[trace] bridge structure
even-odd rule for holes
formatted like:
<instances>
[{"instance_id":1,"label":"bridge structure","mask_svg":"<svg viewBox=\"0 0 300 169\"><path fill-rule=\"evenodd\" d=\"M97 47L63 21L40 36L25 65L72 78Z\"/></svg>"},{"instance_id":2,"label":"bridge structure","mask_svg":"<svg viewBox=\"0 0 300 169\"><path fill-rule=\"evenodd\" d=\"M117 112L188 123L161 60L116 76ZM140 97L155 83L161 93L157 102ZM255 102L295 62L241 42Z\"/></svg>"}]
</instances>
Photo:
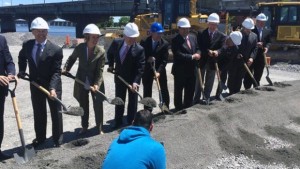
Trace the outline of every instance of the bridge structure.
<instances>
[{"instance_id":1,"label":"bridge structure","mask_svg":"<svg viewBox=\"0 0 300 169\"><path fill-rule=\"evenodd\" d=\"M25 19L28 23L28 30L33 19L39 16L43 18L48 21L58 18L61 18L75 23L76 37L82 37L82 32L85 26L90 23L96 23L103 22L109 20L109 16L130 16L134 5L134 0L92 0L90 1L81 1L54 3L34 4L26 5L10 6L0 7L1 33L10 32L16 32L15 19ZM142 13L146 6L146 0L140 0L140 12Z\"/></svg>"}]
</instances>

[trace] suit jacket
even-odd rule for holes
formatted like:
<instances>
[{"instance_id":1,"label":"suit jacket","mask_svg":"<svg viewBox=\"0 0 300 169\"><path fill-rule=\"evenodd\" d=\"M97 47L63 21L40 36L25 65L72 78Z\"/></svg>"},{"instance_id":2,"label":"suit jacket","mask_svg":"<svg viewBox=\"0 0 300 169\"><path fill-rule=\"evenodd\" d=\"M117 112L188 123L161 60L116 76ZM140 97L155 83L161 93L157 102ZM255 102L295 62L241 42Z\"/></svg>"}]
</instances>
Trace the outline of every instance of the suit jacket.
<instances>
[{"instance_id":1,"label":"suit jacket","mask_svg":"<svg viewBox=\"0 0 300 169\"><path fill-rule=\"evenodd\" d=\"M257 35L251 31L249 35L246 35L243 31L241 32L243 36L240 46L239 44L239 51L243 56L244 61L247 62L249 58L253 58L253 60L255 60L257 51Z\"/></svg>"},{"instance_id":2,"label":"suit jacket","mask_svg":"<svg viewBox=\"0 0 300 169\"><path fill-rule=\"evenodd\" d=\"M34 60L32 57L32 51L34 47L35 43L35 39L33 39L23 43L23 45L18 57L19 61L18 63L19 65L19 71L22 72L20 71L26 72L27 64L28 62L29 72L30 76L29 77L31 81L34 81L38 83L49 90L54 89L55 89L57 94L61 93L62 88L61 83L61 67L63 55L62 50L61 48L50 41L48 39L47 41L44 48L39 60L38 66L36 65Z\"/></svg>"},{"instance_id":3,"label":"suit jacket","mask_svg":"<svg viewBox=\"0 0 300 169\"><path fill-rule=\"evenodd\" d=\"M194 74L196 63L192 58L192 55L198 52L198 48L197 41L196 37L191 34L188 34L191 45L191 49L189 48L187 43L185 39L179 34L172 39L172 43L173 61L172 72L170 72L174 75L177 75L183 77L189 77L194 76Z\"/></svg>"},{"instance_id":4,"label":"suit jacket","mask_svg":"<svg viewBox=\"0 0 300 169\"><path fill-rule=\"evenodd\" d=\"M135 83L140 84L141 78L143 74L144 70L145 62L145 57L144 48L140 45L136 43L133 44L128 51L125 58L123 62L123 64L121 64L120 57L119 53L124 42L124 39L120 38L122 39L117 39L113 40L113 41L107 52L107 56L108 62L110 67L114 67L116 71L116 72L130 84ZM115 64L115 68L114 66L114 62ZM115 80L117 80L116 77Z\"/></svg>"},{"instance_id":5,"label":"suit jacket","mask_svg":"<svg viewBox=\"0 0 300 169\"><path fill-rule=\"evenodd\" d=\"M10 54L6 39L2 36L0 34L0 75L8 76L6 75L10 74L15 75L15 65L12 58L11 54ZM0 86L0 95L7 95L7 85L6 87Z\"/></svg>"},{"instance_id":6,"label":"suit jacket","mask_svg":"<svg viewBox=\"0 0 300 169\"><path fill-rule=\"evenodd\" d=\"M202 31L200 31L199 30L198 35L197 37L199 48L201 52L200 65L202 69L207 63L208 63L211 69L214 70L215 68L214 62L215 62L213 58L208 55L208 50L219 50L224 44L226 39L226 35L223 33L217 30L215 32L213 35L212 41L210 38L208 28Z\"/></svg>"},{"instance_id":7,"label":"suit jacket","mask_svg":"<svg viewBox=\"0 0 300 169\"><path fill-rule=\"evenodd\" d=\"M147 77L153 78L153 72L151 63L147 63L148 58L152 56L155 58L155 68L157 72L161 73L166 70L165 69L166 65L168 61L168 55L169 57L168 48L169 44L165 39L161 39L161 40L158 45L154 50L152 50L153 48L152 37L150 36L140 42L141 46L144 48L145 52L145 58L146 62L145 67L144 76Z\"/></svg>"},{"instance_id":8,"label":"suit jacket","mask_svg":"<svg viewBox=\"0 0 300 169\"><path fill-rule=\"evenodd\" d=\"M262 31L262 37L260 41L259 34L257 27L254 27L256 28L252 30L257 36L257 41L259 42L263 42L263 47L265 48L269 48L271 45L271 30L264 28ZM264 52L262 48L258 48L257 51L257 55L256 60L260 61L260 62L264 63L264 61L263 52Z\"/></svg>"},{"instance_id":9,"label":"suit jacket","mask_svg":"<svg viewBox=\"0 0 300 169\"><path fill-rule=\"evenodd\" d=\"M95 46L94 52L94 56L92 58L88 58L87 53L87 45L86 43L82 43L75 47L75 48L73 52L69 57L65 65L65 70L69 71L77 59L78 58L79 59L79 63L76 75L76 78L84 82L86 81L86 77L88 77L91 86L94 85L98 85L100 90L102 89L102 92L104 92L103 87L101 89L100 86L103 85L103 71L105 63L105 55L104 57L105 52L104 48L99 46L99 45ZM75 82L74 85L74 96L78 101L80 98L80 94L83 89L84 91L84 86Z\"/></svg>"}]
</instances>

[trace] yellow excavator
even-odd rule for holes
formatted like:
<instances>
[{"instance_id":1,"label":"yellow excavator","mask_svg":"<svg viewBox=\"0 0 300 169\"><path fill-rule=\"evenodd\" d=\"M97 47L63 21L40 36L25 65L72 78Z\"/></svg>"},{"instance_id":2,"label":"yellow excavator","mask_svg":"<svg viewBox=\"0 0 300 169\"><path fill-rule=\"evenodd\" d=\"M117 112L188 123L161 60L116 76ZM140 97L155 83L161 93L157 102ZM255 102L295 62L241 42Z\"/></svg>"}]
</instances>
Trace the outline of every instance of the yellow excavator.
<instances>
[{"instance_id":1,"label":"yellow excavator","mask_svg":"<svg viewBox=\"0 0 300 169\"><path fill-rule=\"evenodd\" d=\"M300 48L300 2L271 2L267 3L258 3L257 5L259 12L263 13L268 17L268 21L266 23L266 27L272 30L272 46L277 47L283 47L284 50L287 50L289 48Z\"/></svg>"},{"instance_id":2,"label":"yellow excavator","mask_svg":"<svg viewBox=\"0 0 300 169\"><path fill-rule=\"evenodd\" d=\"M196 32L200 30L205 29L207 26L206 21L208 17L209 16L198 13L197 12L196 6L197 0L190 0L190 11L189 15L185 16L177 16L175 22L170 24L164 24L163 21L164 15L160 12L162 11L160 6L155 8L159 10L156 12L148 12L143 14L139 14L134 17L133 21L138 25L140 33L140 36L138 40L142 39L149 35L149 33L150 27L153 22L160 22L164 26L165 32L164 34L167 40L169 40L174 36L177 31L177 22L180 18L185 17L190 20L191 27L191 31L195 31ZM134 9L137 10L136 3ZM148 1L146 5L149 5ZM132 13L136 14L136 11Z\"/></svg>"}]
</instances>

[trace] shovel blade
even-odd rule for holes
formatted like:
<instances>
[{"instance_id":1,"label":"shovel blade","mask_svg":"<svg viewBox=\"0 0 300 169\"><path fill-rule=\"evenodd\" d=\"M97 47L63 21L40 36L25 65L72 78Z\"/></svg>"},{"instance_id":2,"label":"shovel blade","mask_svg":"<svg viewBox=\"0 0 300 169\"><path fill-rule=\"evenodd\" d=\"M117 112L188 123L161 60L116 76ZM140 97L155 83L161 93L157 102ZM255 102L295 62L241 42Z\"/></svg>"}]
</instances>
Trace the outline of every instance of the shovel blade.
<instances>
[{"instance_id":1,"label":"shovel blade","mask_svg":"<svg viewBox=\"0 0 300 169\"><path fill-rule=\"evenodd\" d=\"M14 154L14 158L18 164L24 164L31 160L36 154L36 153L33 147L32 148L28 148L24 147L22 151L18 153L14 153L13 156Z\"/></svg>"},{"instance_id":2,"label":"shovel blade","mask_svg":"<svg viewBox=\"0 0 300 169\"><path fill-rule=\"evenodd\" d=\"M156 101L152 98L150 97L146 97L142 99L138 102L146 106L151 107L156 107L157 105Z\"/></svg>"},{"instance_id":3,"label":"shovel blade","mask_svg":"<svg viewBox=\"0 0 300 169\"><path fill-rule=\"evenodd\" d=\"M84 111L82 107L69 107L68 109L64 109L61 111L58 112L62 113L75 116L83 116L84 115Z\"/></svg>"},{"instance_id":4,"label":"shovel blade","mask_svg":"<svg viewBox=\"0 0 300 169\"><path fill-rule=\"evenodd\" d=\"M114 105L124 105L124 102L121 98L117 97L113 99L107 99L107 102Z\"/></svg>"}]
</instances>

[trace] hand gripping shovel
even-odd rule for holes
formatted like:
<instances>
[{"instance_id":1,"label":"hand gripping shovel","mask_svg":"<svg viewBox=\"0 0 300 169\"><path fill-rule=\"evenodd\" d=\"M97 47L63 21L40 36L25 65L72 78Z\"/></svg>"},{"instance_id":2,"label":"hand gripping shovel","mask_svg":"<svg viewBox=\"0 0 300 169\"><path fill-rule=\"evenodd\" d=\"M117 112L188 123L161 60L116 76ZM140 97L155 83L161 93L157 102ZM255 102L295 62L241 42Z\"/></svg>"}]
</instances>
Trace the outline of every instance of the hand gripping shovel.
<instances>
[{"instance_id":1,"label":"hand gripping shovel","mask_svg":"<svg viewBox=\"0 0 300 169\"><path fill-rule=\"evenodd\" d=\"M137 92L139 91L133 91L139 96L141 100L138 102L146 106L151 107L156 107L156 105L157 105L155 100L149 97L143 98L140 93ZM108 71L112 73L120 80L130 89L131 89L131 85L120 76L115 72L113 71Z\"/></svg>"},{"instance_id":2,"label":"hand gripping shovel","mask_svg":"<svg viewBox=\"0 0 300 169\"><path fill-rule=\"evenodd\" d=\"M221 91L219 96L222 102L223 101L225 100L222 94L222 91L226 89L226 88L225 84L223 84L220 77L220 73L217 61L215 59L215 66L218 82L218 87L217 91L220 87Z\"/></svg>"},{"instance_id":3,"label":"hand gripping shovel","mask_svg":"<svg viewBox=\"0 0 300 169\"><path fill-rule=\"evenodd\" d=\"M172 112L170 112L168 108L165 104L163 100L162 94L160 86L159 80L156 76L156 72L157 74L155 67L155 60L152 65L153 73L154 71L154 76L157 86L159 94L159 102L160 100L159 106L162 112L165 113L172 114Z\"/></svg>"},{"instance_id":4,"label":"hand gripping shovel","mask_svg":"<svg viewBox=\"0 0 300 169\"><path fill-rule=\"evenodd\" d=\"M203 98L205 101L206 105L209 105L209 101L206 97L204 93L203 83L202 78L201 72L200 65L198 65L197 73L198 75L200 86L199 84L201 92L203 96Z\"/></svg>"},{"instance_id":5,"label":"hand gripping shovel","mask_svg":"<svg viewBox=\"0 0 300 169\"><path fill-rule=\"evenodd\" d=\"M264 55L265 66L267 71L266 79L270 86L273 86L273 84L270 78L269 77L269 66L267 62L267 58L265 53L263 53Z\"/></svg>"},{"instance_id":6,"label":"hand gripping shovel","mask_svg":"<svg viewBox=\"0 0 300 169\"><path fill-rule=\"evenodd\" d=\"M244 67L252 79L254 83L256 89L257 86L258 88L258 84L253 75L249 69L242 55L243 54L240 54L241 58L243 61L243 63Z\"/></svg>"},{"instance_id":7,"label":"hand gripping shovel","mask_svg":"<svg viewBox=\"0 0 300 169\"><path fill-rule=\"evenodd\" d=\"M75 116L82 116L84 115L84 111L82 107L71 107L69 106L68 108L63 104L61 100L56 97L54 97L54 100L58 103L63 107L63 110L58 112L62 113ZM43 87L37 83L33 81L30 81L30 79L28 78L23 77L22 79L29 81L29 82L36 87L41 91L47 95L48 96L50 96L50 92ZM28 76L28 74L25 75Z\"/></svg>"},{"instance_id":8,"label":"hand gripping shovel","mask_svg":"<svg viewBox=\"0 0 300 169\"><path fill-rule=\"evenodd\" d=\"M17 86L17 82L18 81L14 80L9 82L15 82L15 85L13 89L9 89L9 90L12 100L14 110L16 119L19 132L21 142L22 146L22 151L18 153L14 153L14 157L17 163L19 164L23 164L27 162L31 159L36 155L35 151L33 147L29 148L26 147L21 121L18 108L15 94L15 90Z\"/></svg>"},{"instance_id":9,"label":"hand gripping shovel","mask_svg":"<svg viewBox=\"0 0 300 169\"><path fill-rule=\"evenodd\" d=\"M106 101L110 104L117 105L124 105L124 101L121 98L117 97L113 99L108 98L105 94L98 90L97 89L97 93L98 93L102 96L103 96ZM64 75L75 80L75 81L84 86L87 85L84 82L78 79L70 73L61 73ZM91 90L91 87L90 88Z\"/></svg>"}]
</instances>

